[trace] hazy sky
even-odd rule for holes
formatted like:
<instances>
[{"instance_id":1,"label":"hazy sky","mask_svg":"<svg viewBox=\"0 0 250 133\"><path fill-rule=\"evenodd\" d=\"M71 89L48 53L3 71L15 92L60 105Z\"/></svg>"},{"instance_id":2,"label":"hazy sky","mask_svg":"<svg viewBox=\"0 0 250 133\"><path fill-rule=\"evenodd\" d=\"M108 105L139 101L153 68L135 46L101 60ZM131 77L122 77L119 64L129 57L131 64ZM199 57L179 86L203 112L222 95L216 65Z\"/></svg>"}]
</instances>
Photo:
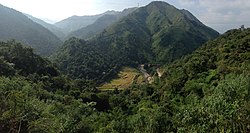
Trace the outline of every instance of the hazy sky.
<instances>
[{"instance_id":1,"label":"hazy sky","mask_svg":"<svg viewBox=\"0 0 250 133\"><path fill-rule=\"evenodd\" d=\"M0 4L13 8L17 10L31 15L38 18L48 21L48 20L57 21L61 20L73 15L80 15L78 16L87 15L91 15L98 14L104 12L108 10L115 10L120 11L126 8L139 6L143 6L151 2L153 0L0 0ZM250 26L250 0L161 0L167 2L175 6L180 9L187 9L192 13L200 20L205 24L213 28L222 33L226 30L233 28L237 28L243 24L248 27Z\"/></svg>"}]
</instances>

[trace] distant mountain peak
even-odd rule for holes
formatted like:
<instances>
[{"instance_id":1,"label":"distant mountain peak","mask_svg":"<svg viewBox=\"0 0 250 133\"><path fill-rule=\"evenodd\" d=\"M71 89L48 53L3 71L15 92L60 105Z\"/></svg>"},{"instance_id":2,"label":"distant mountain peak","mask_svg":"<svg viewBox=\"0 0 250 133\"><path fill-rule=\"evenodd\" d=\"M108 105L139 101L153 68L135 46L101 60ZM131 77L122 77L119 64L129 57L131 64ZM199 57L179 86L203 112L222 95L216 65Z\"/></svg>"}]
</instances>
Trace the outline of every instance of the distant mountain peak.
<instances>
[{"instance_id":1,"label":"distant mountain peak","mask_svg":"<svg viewBox=\"0 0 250 133\"><path fill-rule=\"evenodd\" d=\"M147 63L164 64L170 63L177 59L178 59L185 55L189 54L199 47L205 42L220 35L216 31L208 27L201 23L197 23L196 18L191 13L177 9L173 6L161 1L153 2L146 6L138 9L129 14L113 24L91 39L83 43L78 39L74 39L64 45L62 49L58 53L57 58L60 69L67 73L71 76L77 78L95 79L106 80L111 75L116 74L121 66L136 66ZM75 68L82 65L81 72L75 70ZM101 21L102 22L94 26L95 27L99 26L105 22ZM61 64L65 59L68 64ZM85 32L88 28L84 28ZM90 69L90 72L85 71ZM104 71L107 74L103 74Z\"/></svg>"},{"instance_id":2,"label":"distant mountain peak","mask_svg":"<svg viewBox=\"0 0 250 133\"><path fill-rule=\"evenodd\" d=\"M164 7L169 6L174 7L174 6L169 4L169 3L162 1L153 1L146 6L155 6L159 7L166 6Z\"/></svg>"},{"instance_id":3,"label":"distant mountain peak","mask_svg":"<svg viewBox=\"0 0 250 133\"><path fill-rule=\"evenodd\" d=\"M113 10L109 10L103 13L104 14L114 14L119 13L117 11Z\"/></svg>"},{"instance_id":4,"label":"distant mountain peak","mask_svg":"<svg viewBox=\"0 0 250 133\"><path fill-rule=\"evenodd\" d=\"M45 28L41 25L33 21L26 16L22 13L11 8L6 7L1 5L0 8L0 19L1 17L0 26L0 40L3 41L14 39L34 48L37 53L44 55L48 55L53 53L62 43L60 39L55 35L47 29Z\"/></svg>"},{"instance_id":5,"label":"distant mountain peak","mask_svg":"<svg viewBox=\"0 0 250 133\"><path fill-rule=\"evenodd\" d=\"M68 34L69 35L65 38L68 39L72 37L75 37L85 39L89 39L93 37L99 33L100 33L106 28L110 26L116 22L117 22L122 18L125 16L126 16L136 10L138 8L134 7L136 8L129 8L125 9L122 11L108 11L102 14L104 14L104 15L97 19L94 23L87 26L74 31Z\"/></svg>"}]
</instances>

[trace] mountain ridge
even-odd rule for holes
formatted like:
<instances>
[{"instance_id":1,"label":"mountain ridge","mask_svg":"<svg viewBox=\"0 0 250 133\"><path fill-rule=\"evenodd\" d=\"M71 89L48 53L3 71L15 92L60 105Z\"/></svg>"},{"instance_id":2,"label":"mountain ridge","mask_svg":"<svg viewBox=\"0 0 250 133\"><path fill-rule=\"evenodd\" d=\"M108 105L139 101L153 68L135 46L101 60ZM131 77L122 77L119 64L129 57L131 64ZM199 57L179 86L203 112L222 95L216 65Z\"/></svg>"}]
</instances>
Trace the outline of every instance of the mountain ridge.
<instances>
[{"instance_id":1,"label":"mountain ridge","mask_svg":"<svg viewBox=\"0 0 250 133\"><path fill-rule=\"evenodd\" d=\"M178 9L164 2L153 2L148 5L140 8L131 13L106 29L94 38L87 41L74 38L72 38L64 43L66 44L54 56L57 63L62 71L75 78L84 78L97 80L98 79L104 80L114 74L123 66L131 66L135 67L140 64L147 63L167 64L185 55L190 53L200 46L206 41L219 35L219 33L209 28L203 24L196 30L196 22L187 21L184 14ZM99 77L95 76L99 74Z\"/></svg>"},{"instance_id":2,"label":"mountain ridge","mask_svg":"<svg viewBox=\"0 0 250 133\"><path fill-rule=\"evenodd\" d=\"M88 39L99 33L109 26L116 22L123 17L124 17L130 13L136 10L138 8L134 7L136 8L128 8L123 10L123 11L120 12L116 11L118 12L110 11L114 13L113 14L109 13L104 15L97 19L94 23L87 26L74 31L70 33L69 34L66 38L67 39L69 39L71 37L75 37L84 39ZM109 12L108 10L107 12Z\"/></svg>"},{"instance_id":3,"label":"mountain ridge","mask_svg":"<svg viewBox=\"0 0 250 133\"><path fill-rule=\"evenodd\" d=\"M41 19L40 19L28 14L24 14L33 21L41 25L49 30L56 35L56 36L62 40L63 40L66 35L64 34L63 30L57 27L52 24L50 24Z\"/></svg>"},{"instance_id":4,"label":"mountain ridge","mask_svg":"<svg viewBox=\"0 0 250 133\"><path fill-rule=\"evenodd\" d=\"M13 39L20 41L29 46L30 46L35 49L36 52L42 55L48 55L53 53L62 43L60 39L47 29L42 26L41 25L34 22L22 13L11 8L6 7L2 5L1 7L0 5L0 17L5 19L1 19L0 24L0 40L4 41L8 40Z\"/></svg>"},{"instance_id":5,"label":"mountain ridge","mask_svg":"<svg viewBox=\"0 0 250 133\"><path fill-rule=\"evenodd\" d=\"M75 15L67 18L53 24L57 27L63 29L63 30L65 34L69 34L69 33L79 29L87 26L93 23L99 18L104 15L109 14L114 14L117 12L115 11L106 11L106 12L99 14L95 15L91 15L79 16Z\"/></svg>"},{"instance_id":6,"label":"mountain ridge","mask_svg":"<svg viewBox=\"0 0 250 133\"><path fill-rule=\"evenodd\" d=\"M217 38L206 43L191 54L162 67L165 72L161 78L157 78L152 84L144 84L133 82L129 88L122 90L116 88L108 90L98 90L95 85L95 81L78 79L74 80L64 75L61 75L51 63L43 58L33 53L31 48L24 48L21 44L14 42L0 42L0 95L3 100L0 100L2 116L0 122L1 125L0 132L59 132L67 133L82 132L122 132L186 132L190 133L197 132L248 132L250 129L249 125L250 109L250 88L250 49L249 45L250 35L250 29L238 29L229 31ZM127 74L123 74L123 79L127 78ZM71 47L78 46L75 42ZM72 42L77 39L71 39ZM87 43L81 40L83 44Z\"/></svg>"},{"instance_id":7,"label":"mountain ridge","mask_svg":"<svg viewBox=\"0 0 250 133\"><path fill-rule=\"evenodd\" d=\"M88 40L79 39L74 37L68 39L54 57L55 63L33 52L33 49L13 40L0 42L0 133L28 133L32 132L49 133L140 133L173 133L215 133L219 132L234 133L250 133L250 28L232 29L219 36L217 32L204 25L188 11L178 10L165 3L155 2L147 6L139 9L116 22L96 36ZM16 14L12 12L5 16L1 15L4 11L0 7L0 24L5 22L2 16L7 18L11 16L16 18ZM27 20L26 17L19 16L19 20ZM19 25L13 25L12 29L18 29ZM59 71L55 64L58 64L62 71ZM23 33L16 30L19 35ZM150 83L145 82L150 79Z\"/></svg>"}]
</instances>

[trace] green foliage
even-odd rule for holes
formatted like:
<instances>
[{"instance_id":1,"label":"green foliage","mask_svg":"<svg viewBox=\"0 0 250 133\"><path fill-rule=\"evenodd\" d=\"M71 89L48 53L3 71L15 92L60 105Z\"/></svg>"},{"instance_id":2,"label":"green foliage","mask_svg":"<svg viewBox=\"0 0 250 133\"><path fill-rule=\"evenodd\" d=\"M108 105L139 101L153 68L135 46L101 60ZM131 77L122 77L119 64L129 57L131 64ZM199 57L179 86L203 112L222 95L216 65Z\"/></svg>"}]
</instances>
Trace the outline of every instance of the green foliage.
<instances>
[{"instance_id":1,"label":"green foliage","mask_svg":"<svg viewBox=\"0 0 250 133\"><path fill-rule=\"evenodd\" d=\"M113 71L118 71L118 69L116 65L117 59L113 60L109 54L105 54L106 50L101 50L102 48L101 46L89 44L89 43L79 39L73 38L65 42L65 44L62 48L61 52L57 52L59 53L54 57L54 62L59 65L59 69L64 70L63 72L71 77L75 78L79 78L87 80L96 80L98 83L98 80L103 81L107 76L111 75L115 72ZM101 53L97 52L99 51L103 52Z\"/></svg>"},{"instance_id":2,"label":"green foliage","mask_svg":"<svg viewBox=\"0 0 250 133\"><path fill-rule=\"evenodd\" d=\"M248 99L249 99L250 84L249 79L250 81L249 75L242 74L238 75L231 74L226 76L225 80L223 80L219 83L217 87L213 88L209 95L204 96L201 100L194 98L191 99L191 96L189 96L189 103L182 106L177 114L175 118L177 130L180 132L245 132L249 131L249 122L248 118L250 117L249 112L249 103Z\"/></svg>"},{"instance_id":3,"label":"green foliage","mask_svg":"<svg viewBox=\"0 0 250 133\"><path fill-rule=\"evenodd\" d=\"M169 97L166 99L171 99L173 94L177 94L182 97L173 98L175 102L171 103L175 112L172 118L174 127L177 132L248 132L249 130L250 124L248 120L249 116L249 95L250 87L249 83L250 77L249 73L250 69L249 55L249 46L243 45L249 37L250 29L246 29L245 31L235 30L229 31L215 40L207 43L192 54L166 67L166 72L164 76L165 82L168 84L163 87L167 93L164 97ZM180 79L182 80L175 80Z\"/></svg>"},{"instance_id":4,"label":"green foliage","mask_svg":"<svg viewBox=\"0 0 250 133\"><path fill-rule=\"evenodd\" d=\"M0 71L1 71L1 75L13 75L13 73L16 73L25 76L36 73L40 75L46 75L57 76L59 72L52 66L50 62L33 53L33 49L24 47L19 43L13 40L12 41L4 42L0 42L0 54L1 60L0 58L1 63L0 65L2 69Z\"/></svg>"},{"instance_id":5,"label":"green foliage","mask_svg":"<svg viewBox=\"0 0 250 133\"><path fill-rule=\"evenodd\" d=\"M31 83L23 79L19 78L12 78L12 79L1 77L0 80L0 90L1 103L1 107L0 111L1 116L0 121L1 129L0 127L0 132L37 132L49 132L47 133L56 132L72 132L80 130L83 130L86 126L84 122L82 122L87 115L93 111L92 107L91 109L92 104L83 103L79 100L74 99L69 96L65 95L65 96L53 94L53 93L46 92L47 98L41 100L42 95L44 95L43 90L38 84ZM49 98L48 95L51 95L55 98ZM77 122L74 120L78 120Z\"/></svg>"},{"instance_id":6,"label":"green foliage","mask_svg":"<svg viewBox=\"0 0 250 133\"><path fill-rule=\"evenodd\" d=\"M219 36L217 32L207 27L200 22L190 13L187 15L186 11L179 10L174 7L169 5L164 2L153 2L145 7L136 10L109 27L92 39L87 41L79 40L81 39L72 38L65 42L63 46L53 57L54 61L58 64L61 71L73 78L79 78L93 80L100 82L108 81L119 72L122 66L129 66L136 67L140 64L147 63L159 63L164 64L169 63L193 51L206 41L210 39Z\"/></svg>"},{"instance_id":7,"label":"green foliage","mask_svg":"<svg viewBox=\"0 0 250 133\"><path fill-rule=\"evenodd\" d=\"M13 75L15 73L14 66L10 63L5 60L4 59L1 55L0 58L0 75Z\"/></svg>"},{"instance_id":8,"label":"green foliage","mask_svg":"<svg viewBox=\"0 0 250 133\"><path fill-rule=\"evenodd\" d=\"M117 90L113 91L99 91L96 87L96 81L91 79L96 79L97 83L107 75L111 74L121 66L127 63L136 64L136 56L132 55L121 57L113 58L113 55L108 53L106 50L125 48L117 43L113 43L112 46L106 45L104 38L98 38L104 42L103 46L97 45L74 38L67 41L65 44L63 56L59 56L61 61L65 58L64 62L57 61L67 67L70 73L74 71L79 73L83 73L93 77L81 76L77 79L72 79L64 75L61 75L51 63L43 58L33 53L32 49L22 47L19 43L13 42L0 42L0 49L0 132L53 132L72 133L76 132L129 133L134 132L138 133L173 132L250 132L250 69L249 48L250 29L244 30L233 30L229 31L213 41L208 42L193 53L163 67L164 75L156 80L153 84L133 84L129 88L122 91ZM130 37L133 32L129 31L116 38L122 43L124 38ZM97 75L103 72L86 69L92 67L98 69L108 70L102 76ZM93 53L94 58L88 56L80 56L87 51ZM153 6L149 8L156 12L163 12L160 10L156 10ZM157 27L152 26L150 30L157 31ZM92 59L98 58L96 65ZM80 52L76 49L84 49ZM142 23L142 19L137 22ZM103 33L104 36L109 33ZM102 54L96 51L102 51ZM145 15L143 11L141 15ZM80 59L86 57L85 60ZM127 20L128 23L132 21ZM133 47L130 52L134 50ZM113 54L116 55L115 50ZM82 61L84 65L81 66Z\"/></svg>"}]
</instances>

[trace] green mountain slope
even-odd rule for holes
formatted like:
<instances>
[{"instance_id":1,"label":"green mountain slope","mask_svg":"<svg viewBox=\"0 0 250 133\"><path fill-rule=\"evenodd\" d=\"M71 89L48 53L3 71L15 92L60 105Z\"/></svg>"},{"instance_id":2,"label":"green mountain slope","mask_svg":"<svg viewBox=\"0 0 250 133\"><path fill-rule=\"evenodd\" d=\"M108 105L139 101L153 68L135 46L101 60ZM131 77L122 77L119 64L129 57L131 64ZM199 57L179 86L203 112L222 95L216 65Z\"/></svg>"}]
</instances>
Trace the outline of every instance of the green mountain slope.
<instances>
[{"instance_id":1,"label":"green mountain slope","mask_svg":"<svg viewBox=\"0 0 250 133\"><path fill-rule=\"evenodd\" d=\"M192 53L163 67L165 74L160 78L156 79L154 83L150 85L143 84L139 85L135 83L128 89L121 91L107 91L105 92L96 90L92 82L77 79L73 80L64 76L51 74L52 71L27 71L25 70L42 70L36 68L48 68L50 63L32 52L31 48L25 48L15 42L0 42L0 97L4 100L0 100L0 132L60 132L64 133L87 132L119 132L123 133L140 132L185 132L189 133L198 132L242 132L246 133L250 131L250 123L249 123L250 111L250 29L243 30L231 30L214 40L210 41ZM80 42L86 46L86 42ZM28 72L28 76L22 74ZM54 67L50 67L53 71Z\"/></svg>"},{"instance_id":2,"label":"green mountain slope","mask_svg":"<svg viewBox=\"0 0 250 133\"><path fill-rule=\"evenodd\" d=\"M83 28L77 30L70 33L69 34L66 39L69 39L71 37L75 37L83 39L87 39L91 38L97 34L98 33L99 33L112 24L116 22L121 18L128 15L130 13L136 10L138 8L128 8L130 9L126 9L121 12L118 12L114 14L108 14L104 15L97 19L94 23L87 26Z\"/></svg>"},{"instance_id":3,"label":"green mountain slope","mask_svg":"<svg viewBox=\"0 0 250 133\"><path fill-rule=\"evenodd\" d=\"M204 25L188 12L187 11L179 10L172 6L164 2L152 2L152 3L144 7L138 9L106 29L96 37L86 42L84 41L73 38L66 42L62 49L58 51L57 55L54 56L55 60L59 65L60 69L64 72L69 74L72 77L78 78L97 79L107 80L109 76L114 74L122 66L130 66L137 67L138 64L145 63L157 63L164 64L172 62L172 61L181 57L186 54L190 53L200 46L205 42L210 39L217 37L219 34L210 28Z\"/></svg>"},{"instance_id":4,"label":"green mountain slope","mask_svg":"<svg viewBox=\"0 0 250 133\"><path fill-rule=\"evenodd\" d=\"M185 10L178 10L174 7L165 3L161 2L153 2L152 4L147 6L145 12L148 16L146 22L152 35L152 47L157 58L156 61L159 62L170 62L184 55L189 53L194 50L209 39L217 37L218 33L210 28L204 25L189 12Z\"/></svg>"},{"instance_id":5,"label":"green mountain slope","mask_svg":"<svg viewBox=\"0 0 250 133\"><path fill-rule=\"evenodd\" d=\"M142 63L159 63L164 64L169 63L193 51L205 42L210 39L217 37L220 34L196 20L190 13L187 15L186 11L179 10L172 6L164 2L153 2L147 6L138 9L106 29L96 37L86 42L85 41L73 38L66 42L64 46L53 57L61 70L73 77L92 79L100 79L105 80L110 74L112 75L122 66L126 65L136 67Z\"/></svg>"},{"instance_id":6,"label":"green mountain slope","mask_svg":"<svg viewBox=\"0 0 250 133\"><path fill-rule=\"evenodd\" d=\"M8 8L1 5L0 6L0 18L2 18L0 22L0 40L4 40L15 39L22 42L27 45L30 46L35 49L35 52L44 55L52 54L62 43L58 37L57 37L52 33L48 30L42 26L34 22L27 17L21 13L13 9Z\"/></svg>"},{"instance_id":7,"label":"green mountain slope","mask_svg":"<svg viewBox=\"0 0 250 133\"><path fill-rule=\"evenodd\" d=\"M229 132L248 132L250 123L248 121L250 109L249 109L250 75L250 29L245 29L244 31L240 30L232 30L227 32L215 40L207 42L206 44L191 54L165 67L165 74L154 86L155 91L153 95L158 95L162 102L163 106L168 106L168 110L171 109L170 114L173 114L171 119L172 119L171 125L174 125L172 129L174 131L183 132L218 132L222 131Z\"/></svg>"},{"instance_id":8,"label":"green mountain slope","mask_svg":"<svg viewBox=\"0 0 250 133\"><path fill-rule=\"evenodd\" d=\"M222 80L229 74L240 74L244 73L248 75L250 70L250 28L243 31L239 30L231 30L227 32L218 38L212 41L207 42L205 45L198 49L190 55L186 56L182 59L170 65L165 68L165 76L163 76L168 84L169 85L177 85L184 88L182 92L188 93L191 91L198 91L196 90L191 90L190 86L185 86L191 83L197 84L193 89L201 89L206 86L203 84L211 84L216 85L218 81ZM185 88L189 88L188 90L184 90Z\"/></svg>"},{"instance_id":9,"label":"green mountain slope","mask_svg":"<svg viewBox=\"0 0 250 133\"><path fill-rule=\"evenodd\" d=\"M27 14L24 14L33 21L41 25L49 30L53 33L59 38L62 40L63 40L66 35L65 34L62 29L59 28L51 24L47 23L40 19L39 19Z\"/></svg>"}]
</instances>

